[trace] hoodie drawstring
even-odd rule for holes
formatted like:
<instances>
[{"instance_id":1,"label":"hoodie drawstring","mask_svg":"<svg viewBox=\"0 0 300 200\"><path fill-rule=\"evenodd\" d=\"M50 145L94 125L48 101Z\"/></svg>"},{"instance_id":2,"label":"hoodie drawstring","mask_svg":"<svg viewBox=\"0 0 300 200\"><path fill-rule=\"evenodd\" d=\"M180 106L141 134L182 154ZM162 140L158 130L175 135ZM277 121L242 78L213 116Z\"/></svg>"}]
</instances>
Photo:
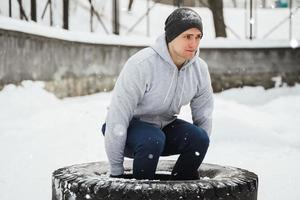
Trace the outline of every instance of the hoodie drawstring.
<instances>
[{"instance_id":1,"label":"hoodie drawstring","mask_svg":"<svg viewBox=\"0 0 300 200\"><path fill-rule=\"evenodd\" d=\"M185 82L186 78L186 75L184 75L183 84L182 85L182 89L179 102L178 107L181 105L182 97L183 97L184 87Z\"/></svg>"},{"instance_id":2,"label":"hoodie drawstring","mask_svg":"<svg viewBox=\"0 0 300 200\"><path fill-rule=\"evenodd\" d=\"M176 75L176 69L174 69L171 82L170 86L168 90L165 98L163 102L163 105L165 103L169 94L173 84L175 73Z\"/></svg>"}]
</instances>

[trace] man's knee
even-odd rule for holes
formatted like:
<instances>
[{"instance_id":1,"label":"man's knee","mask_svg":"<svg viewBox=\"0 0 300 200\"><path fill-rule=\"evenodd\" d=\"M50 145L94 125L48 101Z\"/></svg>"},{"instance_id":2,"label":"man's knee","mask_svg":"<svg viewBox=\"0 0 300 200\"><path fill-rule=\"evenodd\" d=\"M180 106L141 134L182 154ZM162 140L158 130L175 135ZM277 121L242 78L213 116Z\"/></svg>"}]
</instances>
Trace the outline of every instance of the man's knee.
<instances>
[{"instance_id":1,"label":"man's knee","mask_svg":"<svg viewBox=\"0 0 300 200\"><path fill-rule=\"evenodd\" d=\"M201 148L205 148L207 149L209 145L210 141L209 137L206 131L200 127L195 127L194 132L193 130L190 142L192 142L195 147L199 148L203 149Z\"/></svg>"},{"instance_id":2,"label":"man's knee","mask_svg":"<svg viewBox=\"0 0 300 200\"><path fill-rule=\"evenodd\" d=\"M153 157L160 156L164 148L165 144L165 135L163 134L158 134L160 135L155 135L146 137L144 140L139 142L139 144L136 149L135 152L140 152L144 154L146 153L149 154L149 158L151 159Z\"/></svg>"},{"instance_id":3,"label":"man's knee","mask_svg":"<svg viewBox=\"0 0 300 200\"><path fill-rule=\"evenodd\" d=\"M103 135L105 135L106 125L106 124L105 122L102 126L101 130Z\"/></svg>"}]
</instances>

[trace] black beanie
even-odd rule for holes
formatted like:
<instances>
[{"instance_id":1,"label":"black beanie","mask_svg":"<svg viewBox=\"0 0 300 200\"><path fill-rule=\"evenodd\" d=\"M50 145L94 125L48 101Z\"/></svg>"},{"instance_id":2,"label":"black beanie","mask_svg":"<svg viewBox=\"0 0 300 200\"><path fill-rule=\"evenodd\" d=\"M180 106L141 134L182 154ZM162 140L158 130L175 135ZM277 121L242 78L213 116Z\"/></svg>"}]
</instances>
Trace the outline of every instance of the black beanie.
<instances>
[{"instance_id":1,"label":"black beanie","mask_svg":"<svg viewBox=\"0 0 300 200\"><path fill-rule=\"evenodd\" d=\"M193 10L188 8L179 8L175 10L168 16L168 17L165 22L165 30L166 40L168 44L170 42L183 32L191 28L196 28L200 30L201 34L203 34L203 30L202 21L201 17Z\"/></svg>"}]
</instances>

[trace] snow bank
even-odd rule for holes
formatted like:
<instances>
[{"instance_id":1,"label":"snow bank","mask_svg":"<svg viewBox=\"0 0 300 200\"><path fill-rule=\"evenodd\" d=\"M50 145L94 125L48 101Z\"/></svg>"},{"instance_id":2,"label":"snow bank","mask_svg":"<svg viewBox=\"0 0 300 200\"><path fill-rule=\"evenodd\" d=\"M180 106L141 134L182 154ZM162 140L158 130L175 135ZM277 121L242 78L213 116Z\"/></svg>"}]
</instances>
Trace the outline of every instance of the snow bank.
<instances>
[{"instance_id":1,"label":"snow bank","mask_svg":"<svg viewBox=\"0 0 300 200\"><path fill-rule=\"evenodd\" d=\"M100 93L88 96L60 100L42 88L43 83L26 81L20 86L7 85L0 93L0 121L0 186L1 190L0 199L4 200L17 199L49 199L51 195L51 173L58 168L78 163L93 162L101 160L107 160L104 149L103 138L100 131L101 126L104 121L111 93ZM291 199L299 199L300 195L297 192L300 175L296 172L300 167L300 138L298 133L300 121L300 84L293 87L285 87L266 90L260 87L246 87L242 89L231 89L215 95L215 107L213 132L211 138L211 144L205 162L244 168L253 171L259 175L259 199L268 200ZM189 106L185 106L182 110L179 117L191 121ZM176 156L162 158L165 159L176 159Z\"/></svg>"}]
</instances>

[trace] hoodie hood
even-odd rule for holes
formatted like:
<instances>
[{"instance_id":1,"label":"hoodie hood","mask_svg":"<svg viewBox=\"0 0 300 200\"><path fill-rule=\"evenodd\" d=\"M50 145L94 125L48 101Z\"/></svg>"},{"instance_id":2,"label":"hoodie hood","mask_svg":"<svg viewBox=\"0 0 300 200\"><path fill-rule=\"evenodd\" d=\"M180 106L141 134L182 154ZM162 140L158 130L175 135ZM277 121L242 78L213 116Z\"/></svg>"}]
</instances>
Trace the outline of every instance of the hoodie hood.
<instances>
[{"instance_id":1,"label":"hoodie hood","mask_svg":"<svg viewBox=\"0 0 300 200\"><path fill-rule=\"evenodd\" d=\"M158 53L160 57L172 66L176 67L177 68L175 64L172 59L168 49L168 46L166 42L166 38L165 33L158 37L154 45L150 47L154 50L154 51ZM182 68L185 67L187 67L193 63L199 55L199 49L198 49L195 54L193 58L185 62Z\"/></svg>"}]
</instances>

